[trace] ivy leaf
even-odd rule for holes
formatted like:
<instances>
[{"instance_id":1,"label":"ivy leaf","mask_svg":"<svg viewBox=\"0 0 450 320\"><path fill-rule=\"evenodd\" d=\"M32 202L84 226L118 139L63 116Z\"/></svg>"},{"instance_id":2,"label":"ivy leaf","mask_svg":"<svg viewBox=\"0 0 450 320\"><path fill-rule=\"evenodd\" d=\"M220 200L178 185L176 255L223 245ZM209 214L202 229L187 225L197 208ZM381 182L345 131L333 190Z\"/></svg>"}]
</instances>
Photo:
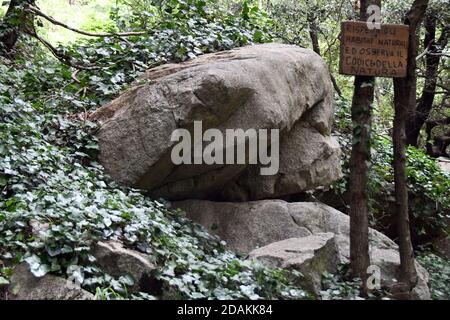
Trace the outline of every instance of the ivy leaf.
<instances>
[{"instance_id":1,"label":"ivy leaf","mask_svg":"<svg viewBox=\"0 0 450 320\"><path fill-rule=\"evenodd\" d=\"M9 283L9 281L5 278L1 276L0 277L0 286L4 285L8 285Z\"/></svg>"},{"instance_id":2,"label":"ivy leaf","mask_svg":"<svg viewBox=\"0 0 450 320\"><path fill-rule=\"evenodd\" d=\"M49 266L45 264L41 263L41 259L37 256L33 255L25 259L25 262L27 262L30 268L31 273L36 277L42 277L46 275L50 270Z\"/></svg>"}]
</instances>

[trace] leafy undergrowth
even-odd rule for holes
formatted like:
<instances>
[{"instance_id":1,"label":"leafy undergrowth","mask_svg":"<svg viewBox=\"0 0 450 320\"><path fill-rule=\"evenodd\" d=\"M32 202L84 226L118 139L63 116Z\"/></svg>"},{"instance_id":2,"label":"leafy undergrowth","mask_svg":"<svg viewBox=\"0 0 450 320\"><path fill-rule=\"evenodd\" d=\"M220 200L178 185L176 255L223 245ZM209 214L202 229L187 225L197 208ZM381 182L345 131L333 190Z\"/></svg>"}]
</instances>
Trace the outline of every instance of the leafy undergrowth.
<instances>
[{"instance_id":1,"label":"leafy undergrowth","mask_svg":"<svg viewBox=\"0 0 450 320\"><path fill-rule=\"evenodd\" d=\"M240 17L234 18L204 7L205 1L186 1L190 5L198 4L197 9L174 18L172 25L166 16L164 25L157 34L127 39L106 38L86 41L64 49L79 61L101 65L101 69L76 72L50 58L33 43L22 42L22 54L14 61L0 61L0 253L1 265L0 286L5 285L11 272L10 267L25 260L36 277L50 273L73 279L101 299L135 298L152 299L156 295L167 298L212 299L295 299L308 298L303 290L291 286L298 274L266 268L256 263L243 260L225 248L220 240L185 218L181 213L167 210L163 204L145 197L140 191L122 187L110 180L96 161L98 146L94 135L97 125L84 119L83 115L116 95L148 67L155 63L184 60L196 54L223 49L263 40L260 29L254 25L260 14L257 10L244 7ZM126 289L132 284L128 277L114 278L104 272L97 266L90 250L98 240L118 239L128 246L150 255L159 269L153 276L162 283L163 293L148 292L130 295ZM32 230L32 225L48 225L47 230L38 234ZM170 1L171 6L180 6L177 1Z\"/></svg>"},{"instance_id":2,"label":"leafy undergrowth","mask_svg":"<svg viewBox=\"0 0 450 320\"><path fill-rule=\"evenodd\" d=\"M370 290L367 296L365 298L361 293L362 284L360 278L353 278L350 272L350 265L339 265L338 271L334 274L326 273L323 274L322 281L323 290L320 294L322 300L371 300L390 299L390 294L382 288Z\"/></svg>"},{"instance_id":3,"label":"leafy undergrowth","mask_svg":"<svg viewBox=\"0 0 450 320\"><path fill-rule=\"evenodd\" d=\"M426 252L418 256L417 259L422 266L428 271L430 280L429 279L429 283L432 299L439 300L450 300L450 260L438 256L430 252Z\"/></svg>"}]
</instances>

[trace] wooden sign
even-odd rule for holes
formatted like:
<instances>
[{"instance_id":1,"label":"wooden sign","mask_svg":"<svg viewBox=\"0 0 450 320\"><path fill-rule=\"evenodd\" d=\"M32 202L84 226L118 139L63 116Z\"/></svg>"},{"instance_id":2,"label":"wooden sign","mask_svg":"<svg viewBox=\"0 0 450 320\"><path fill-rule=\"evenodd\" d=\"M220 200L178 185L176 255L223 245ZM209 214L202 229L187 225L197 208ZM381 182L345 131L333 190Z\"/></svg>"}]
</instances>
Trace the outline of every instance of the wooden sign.
<instances>
[{"instance_id":1,"label":"wooden sign","mask_svg":"<svg viewBox=\"0 0 450 320\"><path fill-rule=\"evenodd\" d=\"M409 26L405 25L386 24L382 24L380 29L369 30L365 21L346 21L341 24L340 72L340 73L350 75L357 75L383 77L405 77L407 72L407 62L408 46Z\"/></svg>"}]
</instances>

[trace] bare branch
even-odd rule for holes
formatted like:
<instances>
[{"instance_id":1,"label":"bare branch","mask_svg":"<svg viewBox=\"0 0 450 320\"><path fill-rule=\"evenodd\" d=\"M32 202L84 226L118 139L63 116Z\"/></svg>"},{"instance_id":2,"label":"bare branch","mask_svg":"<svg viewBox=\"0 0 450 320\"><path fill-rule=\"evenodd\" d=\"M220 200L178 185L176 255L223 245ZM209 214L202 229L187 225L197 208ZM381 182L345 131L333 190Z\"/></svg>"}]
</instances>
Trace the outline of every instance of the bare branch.
<instances>
[{"instance_id":1,"label":"bare branch","mask_svg":"<svg viewBox=\"0 0 450 320\"><path fill-rule=\"evenodd\" d=\"M83 31L69 26L47 15L35 7L29 5L24 11L29 12L41 17L56 25L58 25L64 28L72 31L86 36L97 37L114 37L114 36L118 37L137 36L147 34L150 32L146 31L133 32L115 33L95 33Z\"/></svg>"},{"instance_id":2,"label":"bare branch","mask_svg":"<svg viewBox=\"0 0 450 320\"><path fill-rule=\"evenodd\" d=\"M76 83L80 84L81 83L79 79L78 80L77 75L80 70L81 69L79 69L75 70L71 75L71 77Z\"/></svg>"},{"instance_id":3,"label":"bare branch","mask_svg":"<svg viewBox=\"0 0 450 320\"><path fill-rule=\"evenodd\" d=\"M432 45L432 42L429 42L427 46L423 52L421 53L416 57L416 61L419 61L420 59L428 54L430 54L429 50L431 45Z\"/></svg>"},{"instance_id":4,"label":"bare branch","mask_svg":"<svg viewBox=\"0 0 450 320\"><path fill-rule=\"evenodd\" d=\"M49 49L54 56L60 61L65 64L71 67L82 70L94 70L99 69L99 67L94 65L88 65L86 66L74 64L72 61L72 57L65 55L60 53L57 48L41 37L34 31L30 30L25 30L24 32L31 36L35 38L40 42L48 49Z\"/></svg>"}]
</instances>

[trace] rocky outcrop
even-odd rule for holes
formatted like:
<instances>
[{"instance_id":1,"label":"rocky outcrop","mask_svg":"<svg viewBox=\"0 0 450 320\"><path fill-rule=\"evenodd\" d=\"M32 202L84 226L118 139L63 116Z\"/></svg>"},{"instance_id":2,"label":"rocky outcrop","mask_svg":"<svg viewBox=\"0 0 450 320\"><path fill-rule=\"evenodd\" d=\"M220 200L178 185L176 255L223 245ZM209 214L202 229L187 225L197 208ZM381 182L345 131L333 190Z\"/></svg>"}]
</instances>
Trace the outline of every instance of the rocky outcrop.
<instances>
[{"instance_id":1,"label":"rocky outcrop","mask_svg":"<svg viewBox=\"0 0 450 320\"><path fill-rule=\"evenodd\" d=\"M339 144L331 137L333 114L333 91L328 68L322 59L312 51L293 46L277 44L266 44L235 49L230 51L206 55L181 64L170 64L149 70L132 88L110 103L92 114L89 119L101 122L98 137L100 145L100 159L107 172L119 183L146 190L154 197L160 197L174 201L172 207L184 209L188 216L225 240L230 248L272 267L295 269L303 274L302 285L319 295L323 272L335 272L339 265L349 263L349 217L339 211L318 203L290 203L274 199L294 195L320 187L326 187L341 177ZM135 290L147 291L142 288L153 268L148 259L115 243L100 243L94 252L99 264L113 275L130 274L136 282ZM396 244L381 233L370 230L371 262L381 268L381 282L386 287L394 287L398 278L400 260ZM261 151L250 153L251 129L258 135L262 129L270 132L266 139L258 143L259 148L266 146L272 163L261 161ZM175 163L171 153L178 148L178 141L171 135L179 128L189 139L188 147L182 151L184 163ZM419 282L414 291L415 298L429 299L427 272L417 264ZM245 140L230 145L228 134L230 130L241 130ZM234 151L233 161L240 146L244 149L242 161L237 164L228 162L227 156L230 151ZM204 150L212 150L216 161L205 165ZM268 175L262 175L262 170L274 163L276 170ZM210 137L202 135L208 129L216 130Z\"/></svg>"},{"instance_id":2,"label":"rocky outcrop","mask_svg":"<svg viewBox=\"0 0 450 320\"><path fill-rule=\"evenodd\" d=\"M316 294L320 294L322 277L324 272L335 273L337 269L339 257L338 256L338 250L333 233L318 233L316 234L300 238L292 238L270 244L261 248L253 250L249 255L250 259L256 260L268 266L275 268L281 268L300 271L302 275L300 285L307 290Z\"/></svg>"},{"instance_id":3,"label":"rocky outcrop","mask_svg":"<svg viewBox=\"0 0 450 320\"><path fill-rule=\"evenodd\" d=\"M94 295L82 289L74 283L63 278L48 274L40 278L36 277L29 271L29 267L27 263L22 263L15 267L14 272L10 280L8 299L13 300L94 300Z\"/></svg>"},{"instance_id":4,"label":"rocky outcrop","mask_svg":"<svg viewBox=\"0 0 450 320\"><path fill-rule=\"evenodd\" d=\"M327 66L321 58L312 51L293 46L277 44L268 44L241 48L225 52L205 55L186 63L167 65L149 70L134 87L109 104L92 114L91 119L101 122L101 128L98 134L100 145L100 159L109 174L120 183L148 190L155 197L177 200L190 199L223 199L229 201L243 201L279 197L313 189L320 186L327 186L340 177L340 147L330 135L333 116L333 91ZM215 128L225 136L227 129L275 129L279 130L279 172L270 176L260 176L261 163L249 165L248 161L244 164L173 164L170 153L176 142L171 141L171 136L175 129L187 129L197 143L205 147L210 144L194 138L193 130L195 121L202 121L203 132L210 128ZM225 146L221 149L224 155L228 152ZM247 147L246 160L250 156Z\"/></svg>"},{"instance_id":5,"label":"rocky outcrop","mask_svg":"<svg viewBox=\"0 0 450 320\"><path fill-rule=\"evenodd\" d=\"M180 202L174 202L172 207L184 209L188 217L204 226L227 242L230 248L247 253L251 252L259 247L265 247L264 252L269 255L268 248L276 248L277 252L282 251L278 245L271 245L272 243L292 238L301 238L326 233L332 233L337 246L337 260L332 252L326 257L320 257L320 261L330 261L336 265L349 263L350 250L349 231L349 216L323 204L306 202L290 203L280 200L268 200L243 203L230 203L195 200L189 200ZM370 233L370 249L371 263L381 269L381 279L382 285L389 288L398 281L400 269L400 260L397 245L387 237L371 228ZM428 280L428 273L417 263L419 281L414 291L414 298L421 299L430 299L430 294L427 284ZM281 255L274 251L272 255L277 256Z\"/></svg>"}]
</instances>

